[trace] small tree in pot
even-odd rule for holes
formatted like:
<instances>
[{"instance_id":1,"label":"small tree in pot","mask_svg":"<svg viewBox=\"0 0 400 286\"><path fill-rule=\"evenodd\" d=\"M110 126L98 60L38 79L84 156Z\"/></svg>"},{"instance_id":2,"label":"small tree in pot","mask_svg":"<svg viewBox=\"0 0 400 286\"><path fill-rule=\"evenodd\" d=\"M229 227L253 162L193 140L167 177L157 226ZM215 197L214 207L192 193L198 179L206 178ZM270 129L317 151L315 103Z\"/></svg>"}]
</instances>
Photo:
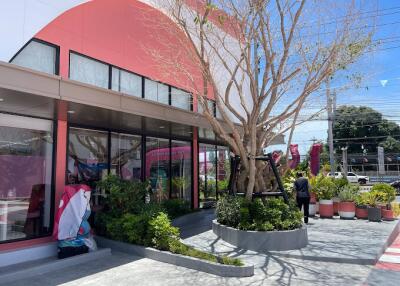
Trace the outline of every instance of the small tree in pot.
<instances>
[{"instance_id":1,"label":"small tree in pot","mask_svg":"<svg viewBox=\"0 0 400 286\"><path fill-rule=\"evenodd\" d=\"M369 198L369 193L365 192L358 194L355 199L356 209L356 215L357 219L368 219L368 210L367 210Z\"/></svg>"},{"instance_id":2,"label":"small tree in pot","mask_svg":"<svg viewBox=\"0 0 400 286\"><path fill-rule=\"evenodd\" d=\"M319 199L319 209L320 217L323 218L332 218L334 213L333 207L333 203L332 198L334 194L335 186L331 177L323 177L319 179L318 179L314 187L316 191L318 199Z\"/></svg>"},{"instance_id":3,"label":"small tree in pot","mask_svg":"<svg viewBox=\"0 0 400 286\"><path fill-rule=\"evenodd\" d=\"M381 220L381 209L378 204L381 201L382 197L382 193L375 190L372 190L366 194L368 194L368 219L369 221L380 222Z\"/></svg>"},{"instance_id":4,"label":"small tree in pot","mask_svg":"<svg viewBox=\"0 0 400 286\"><path fill-rule=\"evenodd\" d=\"M332 200L333 200L334 213L336 216L339 212L339 203L341 199L340 198L340 194L349 184L348 180L345 178L337 178L339 179L334 179L333 182L335 186L334 188L334 192Z\"/></svg>"},{"instance_id":5,"label":"small tree in pot","mask_svg":"<svg viewBox=\"0 0 400 286\"><path fill-rule=\"evenodd\" d=\"M373 186L372 191L377 192L380 194L379 198L380 202L385 203L385 207L381 208L382 214L382 218L385 220L393 220L394 218L393 212L391 208L391 202L395 201L396 196L396 192L395 188L394 188L388 184L384 183L380 183Z\"/></svg>"},{"instance_id":6,"label":"small tree in pot","mask_svg":"<svg viewBox=\"0 0 400 286\"><path fill-rule=\"evenodd\" d=\"M359 191L359 186L355 185L347 185L340 191L339 196L340 201L339 204L339 209L338 211L341 219L354 219L356 208L355 204L355 200Z\"/></svg>"}]
</instances>

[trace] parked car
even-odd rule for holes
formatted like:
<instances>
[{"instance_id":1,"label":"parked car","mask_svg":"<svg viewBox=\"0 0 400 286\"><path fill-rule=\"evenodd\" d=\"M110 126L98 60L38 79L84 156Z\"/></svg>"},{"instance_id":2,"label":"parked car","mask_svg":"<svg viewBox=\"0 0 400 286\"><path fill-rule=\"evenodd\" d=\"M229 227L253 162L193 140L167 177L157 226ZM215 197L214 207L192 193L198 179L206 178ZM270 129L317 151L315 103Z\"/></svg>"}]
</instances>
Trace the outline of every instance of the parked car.
<instances>
[{"instance_id":1,"label":"parked car","mask_svg":"<svg viewBox=\"0 0 400 286\"><path fill-rule=\"evenodd\" d=\"M365 184L369 182L369 178L368 176L364 176L356 174L353 172L348 172L347 174L347 178L350 183L354 183ZM335 172L335 176L334 177L338 179L343 177L343 174L340 172Z\"/></svg>"},{"instance_id":2,"label":"parked car","mask_svg":"<svg viewBox=\"0 0 400 286\"><path fill-rule=\"evenodd\" d=\"M396 189L396 195L400 195L400 180L396 180L396 181L390 183L390 185Z\"/></svg>"}]
</instances>

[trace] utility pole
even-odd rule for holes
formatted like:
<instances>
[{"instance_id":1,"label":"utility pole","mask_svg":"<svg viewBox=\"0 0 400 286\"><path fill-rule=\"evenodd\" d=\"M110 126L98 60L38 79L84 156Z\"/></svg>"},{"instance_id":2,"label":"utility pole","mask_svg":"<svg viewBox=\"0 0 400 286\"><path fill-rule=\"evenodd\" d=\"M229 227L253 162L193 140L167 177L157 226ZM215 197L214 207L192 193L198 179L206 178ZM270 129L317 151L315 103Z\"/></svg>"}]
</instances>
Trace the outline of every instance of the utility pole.
<instances>
[{"instance_id":1,"label":"utility pole","mask_svg":"<svg viewBox=\"0 0 400 286\"><path fill-rule=\"evenodd\" d=\"M336 94L334 94L333 98L330 92L330 83L329 78L326 83L327 106L328 118L328 139L329 151L330 167L331 165L330 172L331 176L334 176L335 170L334 146L333 143L333 127L334 115L336 104Z\"/></svg>"},{"instance_id":2,"label":"utility pole","mask_svg":"<svg viewBox=\"0 0 400 286\"><path fill-rule=\"evenodd\" d=\"M342 152L342 156L343 170L343 177L347 179L348 165L347 153L347 149L348 147L346 146L341 148Z\"/></svg>"}]
</instances>

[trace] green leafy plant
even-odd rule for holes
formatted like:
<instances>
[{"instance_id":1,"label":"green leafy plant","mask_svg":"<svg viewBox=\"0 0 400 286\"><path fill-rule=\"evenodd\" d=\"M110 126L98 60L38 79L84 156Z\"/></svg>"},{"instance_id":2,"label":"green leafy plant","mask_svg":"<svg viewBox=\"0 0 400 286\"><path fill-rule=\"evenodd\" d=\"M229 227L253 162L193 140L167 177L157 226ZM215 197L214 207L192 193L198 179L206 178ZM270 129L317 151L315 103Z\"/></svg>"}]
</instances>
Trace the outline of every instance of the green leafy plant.
<instances>
[{"instance_id":1,"label":"green leafy plant","mask_svg":"<svg viewBox=\"0 0 400 286\"><path fill-rule=\"evenodd\" d=\"M378 200L383 203L385 203L389 205L391 202L395 200L396 196L396 192L395 188L385 183L378 183L373 186L371 192L377 192L378 194Z\"/></svg>"},{"instance_id":2,"label":"green leafy plant","mask_svg":"<svg viewBox=\"0 0 400 286\"><path fill-rule=\"evenodd\" d=\"M240 221L240 215L241 203L242 199L232 196L225 196L220 199L217 203L216 212L217 217L217 221L222 224L233 227L237 227Z\"/></svg>"},{"instance_id":3,"label":"green leafy plant","mask_svg":"<svg viewBox=\"0 0 400 286\"><path fill-rule=\"evenodd\" d=\"M343 178L332 179L335 187L333 191L333 195L334 197L338 197L341 192L348 186L349 186L349 183L347 179L343 177Z\"/></svg>"},{"instance_id":4,"label":"green leafy plant","mask_svg":"<svg viewBox=\"0 0 400 286\"><path fill-rule=\"evenodd\" d=\"M369 196L368 192L361 192L363 193L359 193L355 198L355 200L356 206L361 207L366 207L368 205L369 201Z\"/></svg>"},{"instance_id":5,"label":"green leafy plant","mask_svg":"<svg viewBox=\"0 0 400 286\"><path fill-rule=\"evenodd\" d=\"M179 229L172 226L167 214L160 212L158 215L149 220L148 224L149 226L147 236L151 238L152 246L160 250L169 250L169 246L172 241L179 239Z\"/></svg>"},{"instance_id":6,"label":"green leafy plant","mask_svg":"<svg viewBox=\"0 0 400 286\"><path fill-rule=\"evenodd\" d=\"M321 175L319 175L309 180L311 181L310 182L312 189L316 194L318 198L319 199L324 200L328 200L332 199L335 193L336 189L336 187L334 183L332 178Z\"/></svg>"},{"instance_id":7,"label":"green leafy plant","mask_svg":"<svg viewBox=\"0 0 400 286\"><path fill-rule=\"evenodd\" d=\"M164 209L168 214L171 219L177 218L178 217L192 212L191 206L189 201L182 199L171 199L162 202L162 206Z\"/></svg>"},{"instance_id":8,"label":"green leafy plant","mask_svg":"<svg viewBox=\"0 0 400 286\"><path fill-rule=\"evenodd\" d=\"M339 194L339 197L340 201L345 202L354 202L356 199L359 192L359 187L358 185L354 185L346 184L341 190Z\"/></svg>"}]
</instances>

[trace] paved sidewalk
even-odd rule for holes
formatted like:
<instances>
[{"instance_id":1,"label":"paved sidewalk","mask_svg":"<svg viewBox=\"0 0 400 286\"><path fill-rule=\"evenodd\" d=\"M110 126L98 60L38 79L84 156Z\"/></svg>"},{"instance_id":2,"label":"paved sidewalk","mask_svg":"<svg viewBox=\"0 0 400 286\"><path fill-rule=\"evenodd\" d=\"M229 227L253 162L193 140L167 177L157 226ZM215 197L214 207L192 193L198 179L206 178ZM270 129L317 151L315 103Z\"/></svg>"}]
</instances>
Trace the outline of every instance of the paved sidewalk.
<instances>
[{"instance_id":1,"label":"paved sidewalk","mask_svg":"<svg viewBox=\"0 0 400 286\"><path fill-rule=\"evenodd\" d=\"M313 219L308 227L310 243L308 247L297 251L266 253L259 253L237 249L219 239L209 230L184 239L188 243L213 252L239 257L244 261L255 265L255 276L246 278L224 278L213 275L134 256L116 252L109 258L91 263L67 268L47 274L24 280L19 280L7 285L12 286L66 285L70 286L91 285L102 286L127 285L137 285L184 286L189 285L214 286L228 285L243 286L280 285L333 285L337 286L346 285L363 285L373 267L370 262L378 257L387 238L397 222L370 223L366 221L345 221L337 219L325 220ZM189 227L182 229L187 233L197 233L203 231L204 223L198 223L198 229L192 226L200 212L191 216ZM392 285L385 280L384 284L367 284L370 285ZM387 276L390 280L394 276Z\"/></svg>"},{"instance_id":2,"label":"paved sidewalk","mask_svg":"<svg viewBox=\"0 0 400 286\"><path fill-rule=\"evenodd\" d=\"M386 250L384 254L380 258L378 262L374 267L369 275L365 284L371 286L385 285L389 286L391 285L396 286L400 285L400 233L397 237L393 242Z\"/></svg>"}]
</instances>

